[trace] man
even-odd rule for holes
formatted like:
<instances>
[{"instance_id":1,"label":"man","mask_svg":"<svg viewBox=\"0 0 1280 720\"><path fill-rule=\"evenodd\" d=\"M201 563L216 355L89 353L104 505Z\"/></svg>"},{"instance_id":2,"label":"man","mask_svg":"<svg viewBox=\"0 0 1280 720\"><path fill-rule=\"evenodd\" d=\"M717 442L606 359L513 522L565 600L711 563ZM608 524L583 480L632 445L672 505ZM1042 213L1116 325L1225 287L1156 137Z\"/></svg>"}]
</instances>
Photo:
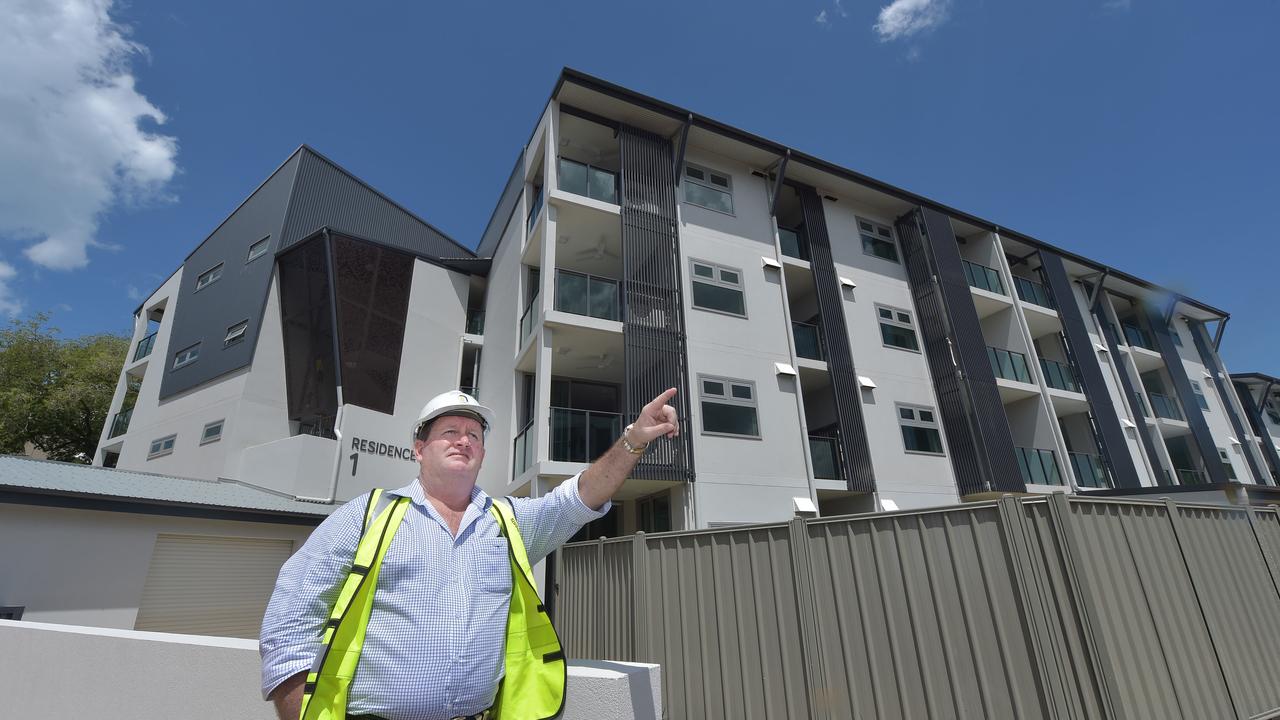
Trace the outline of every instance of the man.
<instances>
[{"instance_id":1,"label":"man","mask_svg":"<svg viewBox=\"0 0 1280 720\"><path fill-rule=\"evenodd\" d=\"M485 434L494 414L469 396L455 391L436 396L425 408L414 430L413 450L420 469L416 480L385 495L406 499L404 513L377 572L363 645L344 705L348 717L427 720L479 717L494 704L504 671L504 647L511 605L516 542L510 542L493 499L474 485L485 456ZM332 607L351 570L369 507L368 494L345 504L326 519L282 569L262 626L263 696L273 702L281 720L298 719L308 672L316 658ZM652 440L679 435L676 411L666 404L677 392L673 387L649 402L610 449L587 469L539 499L513 498L514 535L523 542L529 564L537 563L586 524L609 511L610 500Z\"/></svg>"}]
</instances>

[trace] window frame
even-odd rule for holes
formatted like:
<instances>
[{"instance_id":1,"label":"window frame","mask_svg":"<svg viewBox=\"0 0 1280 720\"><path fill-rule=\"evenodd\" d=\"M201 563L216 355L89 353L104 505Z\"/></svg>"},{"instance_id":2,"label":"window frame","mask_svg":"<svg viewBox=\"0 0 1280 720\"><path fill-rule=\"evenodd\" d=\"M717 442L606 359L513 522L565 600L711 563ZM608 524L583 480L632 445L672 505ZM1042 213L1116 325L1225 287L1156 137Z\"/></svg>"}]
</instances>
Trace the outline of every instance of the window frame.
<instances>
[{"instance_id":1,"label":"window frame","mask_svg":"<svg viewBox=\"0 0 1280 720\"><path fill-rule=\"evenodd\" d=\"M199 445L202 446L218 442L222 439L226 419L222 418L205 424L201 432L201 437ZM209 430L216 426L217 428L217 434L212 437L208 437Z\"/></svg>"},{"instance_id":2,"label":"window frame","mask_svg":"<svg viewBox=\"0 0 1280 720\"><path fill-rule=\"evenodd\" d=\"M730 174L716 170L700 164L686 161L681 172L681 197L683 202L714 212L736 218L736 205L734 201L733 179ZM686 181L714 191L728 194L730 208L728 212L696 202L690 199L684 187ZM727 187L720 187L708 180L699 180L688 175L688 168L692 168L701 172L709 178L712 174L722 178L727 182Z\"/></svg>"},{"instance_id":3,"label":"window frame","mask_svg":"<svg viewBox=\"0 0 1280 720\"><path fill-rule=\"evenodd\" d=\"M763 439L759 408L759 398L755 381L718 375L696 374L700 430L703 435L742 439ZM702 408L703 401L727 405L752 408L755 414L757 434L753 435L706 429L706 414ZM704 383L708 381L723 383L725 387L725 393L721 395L707 393ZM751 398L745 399L734 395L734 385L750 388Z\"/></svg>"},{"instance_id":4,"label":"window frame","mask_svg":"<svg viewBox=\"0 0 1280 720\"><path fill-rule=\"evenodd\" d=\"M915 340L916 348L912 348L893 345L885 341L883 331L880 332L883 347L919 354L922 354L919 335L914 323L914 315L912 311L881 303L873 303L878 326L888 323L892 326L910 330ZM891 318L883 318L880 313L881 309L888 311L895 316ZM899 320L896 313L902 313L908 316L908 321Z\"/></svg>"},{"instance_id":5,"label":"window frame","mask_svg":"<svg viewBox=\"0 0 1280 720\"><path fill-rule=\"evenodd\" d=\"M1202 386L1197 380L1189 378L1193 393L1196 397L1198 405L1203 412L1209 412L1210 408L1207 400L1207 396Z\"/></svg>"},{"instance_id":6,"label":"window frame","mask_svg":"<svg viewBox=\"0 0 1280 720\"><path fill-rule=\"evenodd\" d=\"M902 443L904 453L909 454L933 457L947 457L947 448L943 436L940 421L935 407L911 403L896 402L894 406L896 419L899 426L899 438ZM936 452L921 450L912 450L907 447L905 437L901 431L903 427L917 427L934 430L937 434L942 451ZM929 421L920 419L918 414L922 411L930 413L933 419ZM902 410L910 410L913 414L913 418L903 418Z\"/></svg>"},{"instance_id":7,"label":"window frame","mask_svg":"<svg viewBox=\"0 0 1280 720\"><path fill-rule=\"evenodd\" d=\"M247 318L228 327L224 339L223 349L227 348L243 342L246 338L249 321ZM232 338L233 332L238 328L239 332Z\"/></svg>"},{"instance_id":8,"label":"window frame","mask_svg":"<svg viewBox=\"0 0 1280 720\"><path fill-rule=\"evenodd\" d=\"M689 258L689 266L690 286L689 295L691 308L738 318L748 319L746 300L744 273L740 269L708 261L693 258ZM741 294L743 311L741 314L722 309L701 306L696 304L696 297L692 285L695 281L707 285L735 290ZM714 277L708 278L697 275L694 268L699 265L712 268ZM726 271L736 274L739 280L736 284L722 279L720 274Z\"/></svg>"},{"instance_id":9,"label":"window frame","mask_svg":"<svg viewBox=\"0 0 1280 720\"><path fill-rule=\"evenodd\" d=\"M217 282L222 276L225 270L225 262L219 262L202 273L197 276L196 283L193 292L198 292ZM205 279L216 272L217 274L210 279Z\"/></svg>"},{"instance_id":10,"label":"window frame","mask_svg":"<svg viewBox=\"0 0 1280 720\"><path fill-rule=\"evenodd\" d=\"M190 365L199 360L201 341L186 347L176 352L171 370L176 370ZM183 355L188 353L194 349L195 353L185 360L179 360Z\"/></svg>"},{"instance_id":11,"label":"window frame","mask_svg":"<svg viewBox=\"0 0 1280 720\"><path fill-rule=\"evenodd\" d=\"M271 236L267 235L249 246L245 264L248 264L267 254L269 247L269 243ZM255 254L254 248L261 246L261 250Z\"/></svg>"},{"instance_id":12,"label":"window frame","mask_svg":"<svg viewBox=\"0 0 1280 720\"><path fill-rule=\"evenodd\" d=\"M902 254L893 227L855 214L855 222L859 236L863 254L867 256L900 265L902 264ZM893 249L894 258L887 258L869 251L866 244L868 239L874 242L885 242ZM880 228L888 231L888 238L880 237L878 232ZM871 224L873 232L869 232L863 229L862 223Z\"/></svg>"},{"instance_id":13,"label":"window frame","mask_svg":"<svg viewBox=\"0 0 1280 720\"><path fill-rule=\"evenodd\" d=\"M1216 447L1221 462L1229 480L1238 480L1238 477L1235 471L1234 466L1226 449L1221 447Z\"/></svg>"},{"instance_id":14,"label":"window frame","mask_svg":"<svg viewBox=\"0 0 1280 720\"><path fill-rule=\"evenodd\" d=\"M151 441L146 459L148 461L173 454L176 443L177 433L173 433L153 440ZM161 446L157 449L157 445Z\"/></svg>"}]
</instances>

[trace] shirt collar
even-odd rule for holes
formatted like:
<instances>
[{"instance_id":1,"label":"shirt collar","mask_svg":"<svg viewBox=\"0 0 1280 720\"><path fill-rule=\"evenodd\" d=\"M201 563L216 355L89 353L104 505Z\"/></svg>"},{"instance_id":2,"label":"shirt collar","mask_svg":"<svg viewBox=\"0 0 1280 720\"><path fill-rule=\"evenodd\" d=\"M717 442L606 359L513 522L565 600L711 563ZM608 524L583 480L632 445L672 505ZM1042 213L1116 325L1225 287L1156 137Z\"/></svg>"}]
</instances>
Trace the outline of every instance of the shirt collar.
<instances>
[{"instance_id":1,"label":"shirt collar","mask_svg":"<svg viewBox=\"0 0 1280 720\"><path fill-rule=\"evenodd\" d=\"M418 478L414 477L407 485L398 489L387 491L388 495L394 496L407 497L415 504L425 506L427 502L424 488ZM482 513L487 513L493 499L476 485L471 490L470 504L475 506Z\"/></svg>"}]
</instances>

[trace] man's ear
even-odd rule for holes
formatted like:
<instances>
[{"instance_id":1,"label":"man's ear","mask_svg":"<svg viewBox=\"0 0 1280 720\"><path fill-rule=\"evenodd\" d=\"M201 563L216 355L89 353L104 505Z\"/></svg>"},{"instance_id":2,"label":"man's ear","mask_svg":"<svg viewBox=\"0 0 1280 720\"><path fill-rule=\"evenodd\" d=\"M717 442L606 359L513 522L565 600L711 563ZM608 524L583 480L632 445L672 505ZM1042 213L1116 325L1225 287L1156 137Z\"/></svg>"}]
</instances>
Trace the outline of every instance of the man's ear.
<instances>
[{"instance_id":1,"label":"man's ear","mask_svg":"<svg viewBox=\"0 0 1280 720\"><path fill-rule=\"evenodd\" d=\"M415 461L421 461L422 457L421 451L426 442L420 439L415 439L413 442L413 457Z\"/></svg>"}]
</instances>

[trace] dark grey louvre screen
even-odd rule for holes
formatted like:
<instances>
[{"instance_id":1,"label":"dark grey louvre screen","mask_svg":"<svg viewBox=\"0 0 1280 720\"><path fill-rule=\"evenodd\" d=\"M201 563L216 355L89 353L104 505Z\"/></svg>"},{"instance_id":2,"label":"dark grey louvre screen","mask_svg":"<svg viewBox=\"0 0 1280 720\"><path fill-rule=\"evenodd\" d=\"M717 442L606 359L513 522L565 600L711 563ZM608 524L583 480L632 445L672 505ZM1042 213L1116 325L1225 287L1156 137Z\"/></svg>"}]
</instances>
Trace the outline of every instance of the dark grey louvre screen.
<instances>
[{"instance_id":1,"label":"dark grey louvre screen","mask_svg":"<svg viewBox=\"0 0 1280 720\"><path fill-rule=\"evenodd\" d=\"M896 224L924 341L925 353L933 380L960 496L986 492L1025 492L1026 488L1016 462L1010 430L990 365L980 325L963 269L957 244L948 217L928 208L921 208L898 219Z\"/></svg>"},{"instance_id":2,"label":"dark grey louvre screen","mask_svg":"<svg viewBox=\"0 0 1280 720\"><path fill-rule=\"evenodd\" d=\"M690 394L682 294L681 270L671 143L664 138L624 125L619 128L622 236L626 389L624 396L624 417L632 419L647 402L671 386L679 389L673 404L687 430L674 440L661 439L645 454L631 475L639 479L694 480L692 433L688 431Z\"/></svg>"},{"instance_id":3,"label":"dark grey louvre screen","mask_svg":"<svg viewBox=\"0 0 1280 720\"><path fill-rule=\"evenodd\" d=\"M1040 250L1041 265L1060 317L1069 352L1088 402L1097 433L1100 452L1110 470L1115 487L1140 487L1141 483L1114 404L1109 392L1082 314L1073 292L1070 279L1060 256Z\"/></svg>"},{"instance_id":4,"label":"dark grey louvre screen","mask_svg":"<svg viewBox=\"0 0 1280 720\"><path fill-rule=\"evenodd\" d=\"M1237 413L1236 405L1230 401L1230 386L1226 380L1216 352L1213 348L1203 323L1191 319L1188 324L1195 345L1205 367L1210 374L1234 433L1241 443L1250 443L1249 434ZM1246 444L1244 454L1254 480L1258 484L1269 484L1270 476L1258 465L1250 447ZM1205 458L1206 464L1218 460L1215 456Z\"/></svg>"},{"instance_id":5,"label":"dark grey louvre screen","mask_svg":"<svg viewBox=\"0 0 1280 720\"><path fill-rule=\"evenodd\" d=\"M809 244L811 265L821 320L822 336L835 397L841 447L845 461L839 464L841 475L851 491L874 492L876 487L861 402L861 398L843 311L842 291L834 263L821 198L813 187L798 186Z\"/></svg>"},{"instance_id":6,"label":"dark grey louvre screen","mask_svg":"<svg viewBox=\"0 0 1280 720\"><path fill-rule=\"evenodd\" d=\"M1211 483L1228 483L1224 468L1218 457L1217 447L1194 392L1177 348L1159 310L1149 304L1142 304L1153 336L1158 346L1187 423L1191 430L1192 437L1201 455L1205 471Z\"/></svg>"}]
</instances>

